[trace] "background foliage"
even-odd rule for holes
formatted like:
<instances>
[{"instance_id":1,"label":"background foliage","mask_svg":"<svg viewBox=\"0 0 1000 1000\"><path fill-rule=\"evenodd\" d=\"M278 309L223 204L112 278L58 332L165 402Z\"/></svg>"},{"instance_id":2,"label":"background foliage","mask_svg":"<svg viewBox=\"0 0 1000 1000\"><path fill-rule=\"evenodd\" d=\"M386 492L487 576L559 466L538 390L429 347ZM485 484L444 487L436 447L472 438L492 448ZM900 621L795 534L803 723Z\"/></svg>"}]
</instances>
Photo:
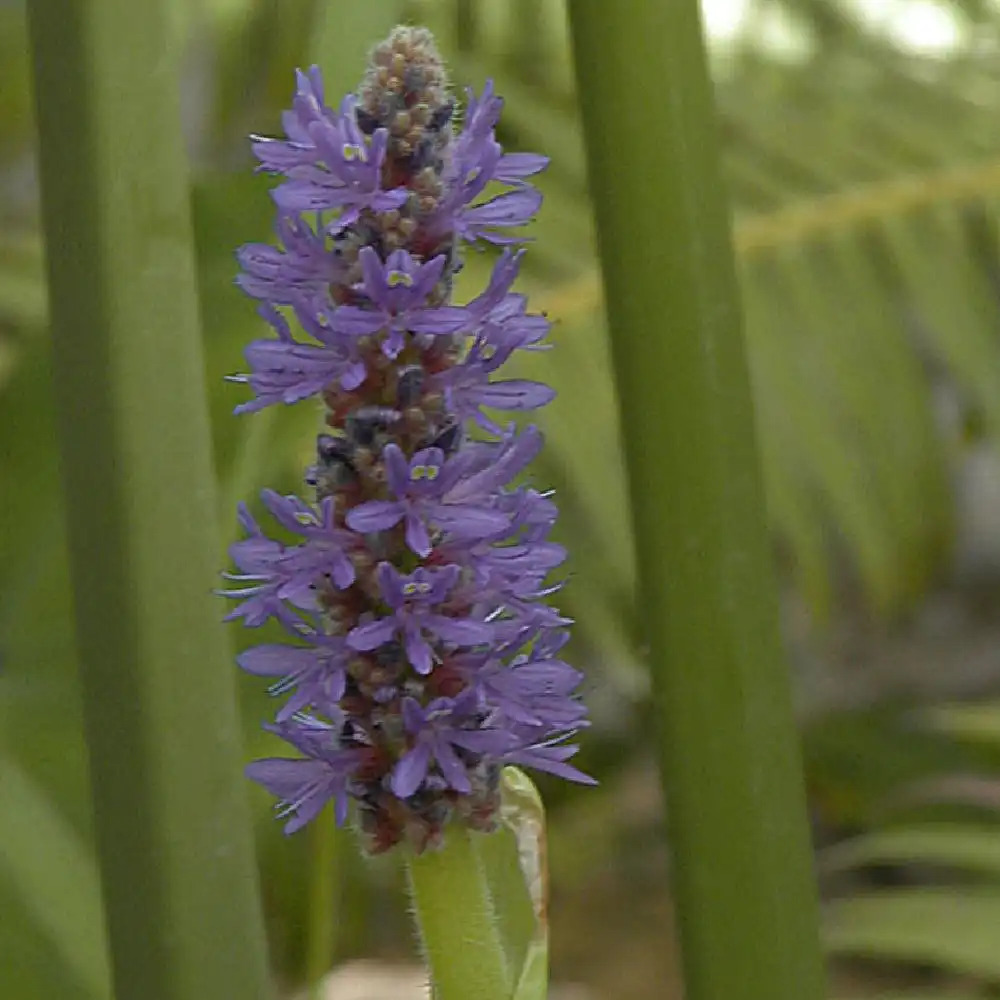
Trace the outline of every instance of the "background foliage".
<instances>
[{"instance_id":1,"label":"background foliage","mask_svg":"<svg viewBox=\"0 0 1000 1000\"><path fill-rule=\"evenodd\" d=\"M736 31L718 32L713 53L765 475L784 592L786 635L801 706L830 943L841 993L950 1000L998 995L1000 970L1000 701L997 611L1000 588L1000 253L997 241L1000 146L997 87L1000 11L991 0L848 2L757 0ZM236 390L222 382L255 329L253 310L232 286L234 246L269 232L267 180L251 175L245 132L275 132L296 65L320 61L336 94L360 75L366 46L401 15L437 28L459 84L494 77L508 101L504 142L554 157L524 287L556 320L555 349L532 364L561 394L544 419L551 446L536 475L561 493L562 536L574 552L566 603L578 621L575 659L587 670L597 724L584 752L603 789L588 798L546 788L552 822L555 977L586 979L600 997L643 998L670 972L658 943L669 920L665 863L657 848L655 791L642 738L646 698L625 493L566 32L560 0L380 2L305 0L176 0L174 29L187 39L185 116L195 179L193 199L223 523L231 527L233 505L265 483L294 490L315 428L309 409L232 419ZM63 515L55 458L23 4L0 3L0 734L0 952L11 997L101 998L104 979L98 888L90 848L86 767L74 676ZM321 857L325 872L340 872L335 926L322 919L328 899L311 905L306 871L320 859L315 839L282 840L262 796L254 799L275 963L289 984L323 967L326 954L400 954L408 940L391 864L356 868L346 839ZM247 740L255 743L263 704L246 685ZM658 94L621 94L659 114ZM472 260L468 285L480 282L488 262Z\"/></svg>"}]
</instances>

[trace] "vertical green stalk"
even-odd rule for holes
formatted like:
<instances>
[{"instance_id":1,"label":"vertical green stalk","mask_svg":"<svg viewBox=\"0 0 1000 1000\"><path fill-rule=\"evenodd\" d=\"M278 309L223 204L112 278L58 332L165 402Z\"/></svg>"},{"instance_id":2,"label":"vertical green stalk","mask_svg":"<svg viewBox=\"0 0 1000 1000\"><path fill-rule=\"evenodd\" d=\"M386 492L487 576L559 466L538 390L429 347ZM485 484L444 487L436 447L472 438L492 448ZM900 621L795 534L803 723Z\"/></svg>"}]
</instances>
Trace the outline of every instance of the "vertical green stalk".
<instances>
[{"instance_id":1,"label":"vertical green stalk","mask_svg":"<svg viewBox=\"0 0 1000 1000\"><path fill-rule=\"evenodd\" d=\"M645 626L652 653L662 772L668 807L688 1000L817 1000L824 992L816 904L800 764L780 639L725 198L719 177L716 124L696 1L570 0L570 16L628 466Z\"/></svg>"},{"instance_id":2,"label":"vertical green stalk","mask_svg":"<svg viewBox=\"0 0 1000 1000\"><path fill-rule=\"evenodd\" d=\"M165 0L31 0L29 7L62 459L69 520L77 634L98 846L116 993L119 1000L189 1000L200 996L263 1000L270 995L248 812L244 799L232 669L213 589L218 545L196 302L185 163L178 112L178 77Z\"/></svg>"},{"instance_id":3,"label":"vertical green stalk","mask_svg":"<svg viewBox=\"0 0 1000 1000\"><path fill-rule=\"evenodd\" d=\"M454 4L455 18L455 46L461 52L469 52L474 50L479 34L479 19L478 0L455 0Z\"/></svg>"},{"instance_id":4,"label":"vertical green stalk","mask_svg":"<svg viewBox=\"0 0 1000 1000\"><path fill-rule=\"evenodd\" d=\"M345 834L337 829L332 807L328 806L311 824L310 834L309 907L306 961L306 982L318 1000L323 998L323 979L329 971L334 960L337 931L336 911L338 904L343 873L341 864L343 853L341 839Z\"/></svg>"},{"instance_id":5,"label":"vertical green stalk","mask_svg":"<svg viewBox=\"0 0 1000 1000\"><path fill-rule=\"evenodd\" d=\"M447 829L444 849L409 857L407 871L416 925L431 981L433 1000L509 1000L513 986L484 869L472 833L453 824Z\"/></svg>"},{"instance_id":6,"label":"vertical green stalk","mask_svg":"<svg viewBox=\"0 0 1000 1000\"><path fill-rule=\"evenodd\" d=\"M549 61L546 57L548 46L546 40L543 0L512 0L511 36L509 44L513 60L522 78L533 84L543 84Z\"/></svg>"}]
</instances>

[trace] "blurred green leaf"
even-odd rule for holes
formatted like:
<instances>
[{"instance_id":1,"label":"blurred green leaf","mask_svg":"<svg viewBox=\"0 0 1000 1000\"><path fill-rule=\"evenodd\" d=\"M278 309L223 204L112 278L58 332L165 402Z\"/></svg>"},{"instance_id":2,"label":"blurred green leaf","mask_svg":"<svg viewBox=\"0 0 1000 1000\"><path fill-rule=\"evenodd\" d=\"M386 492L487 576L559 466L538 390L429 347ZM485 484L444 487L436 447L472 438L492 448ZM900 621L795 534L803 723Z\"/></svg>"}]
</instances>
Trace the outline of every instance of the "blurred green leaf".
<instances>
[{"instance_id":1,"label":"blurred green leaf","mask_svg":"<svg viewBox=\"0 0 1000 1000\"><path fill-rule=\"evenodd\" d=\"M916 864L927 865L1000 877L1000 830L994 827L955 823L937 823L908 826L870 832L827 849L821 856L821 867L828 871L843 871L872 865L891 864L902 866Z\"/></svg>"},{"instance_id":2,"label":"blurred green leaf","mask_svg":"<svg viewBox=\"0 0 1000 1000\"><path fill-rule=\"evenodd\" d=\"M914 993L910 992L894 992L890 993L866 994L863 1000L983 1000L983 994L927 992ZM860 1000L856 997L844 997L838 1000Z\"/></svg>"},{"instance_id":3,"label":"blurred green leaf","mask_svg":"<svg viewBox=\"0 0 1000 1000\"><path fill-rule=\"evenodd\" d=\"M48 310L43 269L42 247L37 231L23 227L0 229L0 323L7 322L18 328L39 329L46 323ZM2 388L2 374L0 374L0 388Z\"/></svg>"},{"instance_id":4,"label":"blurred green leaf","mask_svg":"<svg viewBox=\"0 0 1000 1000\"><path fill-rule=\"evenodd\" d=\"M1000 704L993 702L943 706L926 710L919 716L931 730L947 734L959 740L1000 749Z\"/></svg>"},{"instance_id":5,"label":"blurred green leaf","mask_svg":"<svg viewBox=\"0 0 1000 1000\"><path fill-rule=\"evenodd\" d=\"M930 964L1000 982L1000 893L986 890L946 888L890 891L853 898L832 904L826 915L825 938L829 949L836 954Z\"/></svg>"},{"instance_id":6,"label":"blurred green leaf","mask_svg":"<svg viewBox=\"0 0 1000 1000\"><path fill-rule=\"evenodd\" d=\"M68 967L94 1000L104 1000L111 997L109 970L106 957L100 889L94 857L40 787L9 757L0 755L0 792L5 806L0 812L0 867L6 879L15 886L22 901L49 939L53 950Z\"/></svg>"}]
</instances>

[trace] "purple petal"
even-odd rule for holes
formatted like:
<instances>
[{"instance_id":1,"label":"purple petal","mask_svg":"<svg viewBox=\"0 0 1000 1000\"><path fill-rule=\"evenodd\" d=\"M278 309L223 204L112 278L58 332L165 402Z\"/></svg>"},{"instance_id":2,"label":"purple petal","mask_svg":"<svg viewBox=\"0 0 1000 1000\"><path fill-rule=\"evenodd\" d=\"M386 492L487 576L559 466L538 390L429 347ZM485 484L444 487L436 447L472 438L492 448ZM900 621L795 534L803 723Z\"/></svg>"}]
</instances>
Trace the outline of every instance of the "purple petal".
<instances>
[{"instance_id":1,"label":"purple petal","mask_svg":"<svg viewBox=\"0 0 1000 1000\"><path fill-rule=\"evenodd\" d=\"M507 514L486 508L459 504L426 504L429 519L436 525L448 533L452 540L469 540L489 537L510 527L511 519Z\"/></svg>"},{"instance_id":2,"label":"purple petal","mask_svg":"<svg viewBox=\"0 0 1000 1000\"><path fill-rule=\"evenodd\" d=\"M491 239L491 237L482 231L485 227L524 225L532 219L540 207L542 200L541 194L533 188L525 187L499 195L488 201L465 209L461 214L460 221L462 228L468 232L470 238L481 237Z\"/></svg>"},{"instance_id":3,"label":"purple petal","mask_svg":"<svg viewBox=\"0 0 1000 1000\"><path fill-rule=\"evenodd\" d=\"M472 318L469 310L463 307L446 306L437 308L421 309L415 309L407 313L406 318L407 329L415 333L421 333L433 335L442 335L454 333L464 326L470 323Z\"/></svg>"},{"instance_id":4,"label":"purple petal","mask_svg":"<svg viewBox=\"0 0 1000 1000\"><path fill-rule=\"evenodd\" d=\"M441 254L428 261L417 270L415 283L412 289L412 295L415 300L423 300L438 282L447 262L447 255Z\"/></svg>"},{"instance_id":5,"label":"purple petal","mask_svg":"<svg viewBox=\"0 0 1000 1000\"><path fill-rule=\"evenodd\" d=\"M372 334L382 329L385 325L385 315L381 312L347 305L339 307L333 311L331 321L332 328L339 333L348 336L360 336Z\"/></svg>"},{"instance_id":6,"label":"purple petal","mask_svg":"<svg viewBox=\"0 0 1000 1000\"><path fill-rule=\"evenodd\" d=\"M423 709L418 701L411 697L404 697L402 701L402 714L405 727L410 734L417 734L424 726L426 717Z\"/></svg>"},{"instance_id":7,"label":"purple petal","mask_svg":"<svg viewBox=\"0 0 1000 1000\"><path fill-rule=\"evenodd\" d=\"M506 183L511 183L536 174L546 169L550 161L549 157L537 154L527 153L507 153L501 157L494 171L494 179Z\"/></svg>"},{"instance_id":8,"label":"purple petal","mask_svg":"<svg viewBox=\"0 0 1000 1000\"><path fill-rule=\"evenodd\" d=\"M568 780L583 784L596 785L597 780L564 762L578 751L578 746L560 746L542 745L506 753L503 758L507 763L518 764L540 770Z\"/></svg>"},{"instance_id":9,"label":"purple petal","mask_svg":"<svg viewBox=\"0 0 1000 1000\"><path fill-rule=\"evenodd\" d=\"M333 188L321 186L313 181L287 181L272 191L272 197L281 210L304 211L323 211L337 206L342 199L338 198ZM272 155L267 165L272 170L272 164L294 157L294 151L290 150L277 157ZM313 150L310 157L315 158L316 154ZM278 169L286 170L288 168L282 167Z\"/></svg>"},{"instance_id":10,"label":"purple petal","mask_svg":"<svg viewBox=\"0 0 1000 1000\"><path fill-rule=\"evenodd\" d=\"M354 582L356 578L356 571L353 562L344 553L337 553L333 558L332 570L331 573L334 584L338 589L343 590L351 586Z\"/></svg>"},{"instance_id":11,"label":"purple petal","mask_svg":"<svg viewBox=\"0 0 1000 1000\"><path fill-rule=\"evenodd\" d=\"M405 799L415 793L425 778L430 761L430 747L425 743L421 742L403 756L395 766L391 779L391 787L393 792L398 798Z\"/></svg>"},{"instance_id":12,"label":"purple petal","mask_svg":"<svg viewBox=\"0 0 1000 1000\"><path fill-rule=\"evenodd\" d=\"M461 793L468 794L472 789L466 769L450 746L442 739L438 739L434 747L435 756L442 774L452 788Z\"/></svg>"},{"instance_id":13,"label":"purple petal","mask_svg":"<svg viewBox=\"0 0 1000 1000\"><path fill-rule=\"evenodd\" d=\"M373 247L367 246L361 249L359 255L362 267L363 282L365 291L373 302L381 307L385 307L385 300L389 290L385 279L385 267L380 259L377 251Z\"/></svg>"},{"instance_id":14,"label":"purple petal","mask_svg":"<svg viewBox=\"0 0 1000 1000\"><path fill-rule=\"evenodd\" d=\"M251 674L259 676L284 676L315 661L316 655L314 650L282 644L262 644L248 649L237 656L237 663L241 669Z\"/></svg>"},{"instance_id":15,"label":"purple petal","mask_svg":"<svg viewBox=\"0 0 1000 1000\"><path fill-rule=\"evenodd\" d=\"M405 602L405 596L402 591L403 577L389 562L380 562L376 569L376 576L383 598L392 608L400 608Z\"/></svg>"},{"instance_id":16,"label":"purple petal","mask_svg":"<svg viewBox=\"0 0 1000 1000\"><path fill-rule=\"evenodd\" d=\"M368 501L350 510L347 515L346 522L351 529L360 533L365 534L386 530L396 525L403 517L407 507L402 502L382 501Z\"/></svg>"},{"instance_id":17,"label":"purple petal","mask_svg":"<svg viewBox=\"0 0 1000 1000\"><path fill-rule=\"evenodd\" d=\"M408 623L404 630L403 643L410 663L418 673L425 676L430 673L433 667L433 660L431 648L422 635L419 628L412 623Z\"/></svg>"},{"instance_id":18,"label":"purple petal","mask_svg":"<svg viewBox=\"0 0 1000 1000\"><path fill-rule=\"evenodd\" d=\"M377 212L386 212L400 207L405 203L409 196L408 190L404 188L398 188L387 191L381 191L374 193L369 202L371 208Z\"/></svg>"},{"instance_id":19,"label":"purple petal","mask_svg":"<svg viewBox=\"0 0 1000 1000\"><path fill-rule=\"evenodd\" d=\"M452 618L442 615L430 613L421 616L421 623L427 630L432 632L444 641L452 643L458 646L473 646L490 642L493 638L493 628L487 623L466 619Z\"/></svg>"},{"instance_id":20,"label":"purple petal","mask_svg":"<svg viewBox=\"0 0 1000 1000\"><path fill-rule=\"evenodd\" d=\"M527 410L542 407L552 401L556 395L555 390L543 383L527 380L514 379L491 382L475 391L475 400L480 405L498 409L511 410Z\"/></svg>"},{"instance_id":21,"label":"purple petal","mask_svg":"<svg viewBox=\"0 0 1000 1000\"><path fill-rule=\"evenodd\" d=\"M406 494L409 484L410 467L401 449L394 443L388 443L383 451L382 455L385 465L389 486L397 496L401 497Z\"/></svg>"},{"instance_id":22,"label":"purple petal","mask_svg":"<svg viewBox=\"0 0 1000 1000\"><path fill-rule=\"evenodd\" d=\"M412 509L407 510L405 536L407 545L414 553L423 558L429 554L432 548L427 529L422 520Z\"/></svg>"},{"instance_id":23,"label":"purple petal","mask_svg":"<svg viewBox=\"0 0 1000 1000\"><path fill-rule=\"evenodd\" d=\"M346 639L348 646L356 651L370 651L378 648L390 641L395 635L397 628L397 623L395 617L377 619L368 623L357 626L349 632Z\"/></svg>"},{"instance_id":24,"label":"purple petal","mask_svg":"<svg viewBox=\"0 0 1000 1000\"><path fill-rule=\"evenodd\" d=\"M261 785L283 802L282 816L294 812L293 818L284 827L285 833L290 834L296 832L319 814L327 802L335 793L331 768L325 762L302 759L269 758L253 762L245 768L245 775Z\"/></svg>"}]
</instances>

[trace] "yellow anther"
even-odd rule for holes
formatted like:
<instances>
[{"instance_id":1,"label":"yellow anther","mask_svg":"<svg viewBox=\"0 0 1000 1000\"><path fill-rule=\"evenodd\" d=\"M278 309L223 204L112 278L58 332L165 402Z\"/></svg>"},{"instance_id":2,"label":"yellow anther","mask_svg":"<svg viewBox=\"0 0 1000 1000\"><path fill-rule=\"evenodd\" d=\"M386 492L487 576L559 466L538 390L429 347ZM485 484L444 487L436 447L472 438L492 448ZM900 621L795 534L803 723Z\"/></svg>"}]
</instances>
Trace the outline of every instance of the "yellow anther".
<instances>
[{"instance_id":1,"label":"yellow anther","mask_svg":"<svg viewBox=\"0 0 1000 1000\"><path fill-rule=\"evenodd\" d=\"M345 143L342 147L342 156L347 161L365 161L365 150L361 145L353 143Z\"/></svg>"},{"instance_id":2,"label":"yellow anther","mask_svg":"<svg viewBox=\"0 0 1000 1000\"><path fill-rule=\"evenodd\" d=\"M387 277L387 285L391 288L400 285L408 287L413 286L414 282L412 276L404 272L396 270L391 270Z\"/></svg>"}]
</instances>

